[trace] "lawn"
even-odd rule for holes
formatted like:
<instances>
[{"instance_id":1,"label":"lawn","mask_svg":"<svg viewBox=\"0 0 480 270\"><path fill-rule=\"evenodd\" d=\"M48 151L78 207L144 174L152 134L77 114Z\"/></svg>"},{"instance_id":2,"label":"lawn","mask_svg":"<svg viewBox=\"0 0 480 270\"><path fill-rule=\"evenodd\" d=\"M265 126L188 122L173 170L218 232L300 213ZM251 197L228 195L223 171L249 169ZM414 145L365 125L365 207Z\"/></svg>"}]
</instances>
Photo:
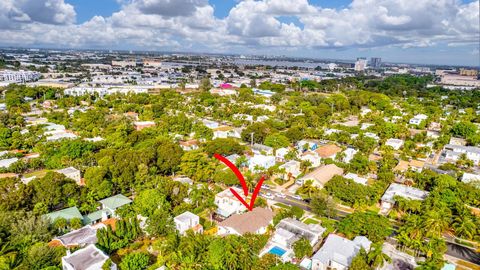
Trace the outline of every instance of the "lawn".
<instances>
[{"instance_id":1,"label":"lawn","mask_svg":"<svg viewBox=\"0 0 480 270\"><path fill-rule=\"evenodd\" d=\"M282 203L275 203L274 206L280 207L286 209L290 209L290 207L289 206Z\"/></svg>"},{"instance_id":2,"label":"lawn","mask_svg":"<svg viewBox=\"0 0 480 270\"><path fill-rule=\"evenodd\" d=\"M38 178L41 178L45 176L49 171L50 170L38 170L40 171L35 171L28 173L24 175L25 178L29 178L35 176Z\"/></svg>"},{"instance_id":3,"label":"lawn","mask_svg":"<svg viewBox=\"0 0 480 270\"><path fill-rule=\"evenodd\" d=\"M303 222L308 225L309 224L317 224L321 223L317 220L310 218L307 219Z\"/></svg>"}]
</instances>

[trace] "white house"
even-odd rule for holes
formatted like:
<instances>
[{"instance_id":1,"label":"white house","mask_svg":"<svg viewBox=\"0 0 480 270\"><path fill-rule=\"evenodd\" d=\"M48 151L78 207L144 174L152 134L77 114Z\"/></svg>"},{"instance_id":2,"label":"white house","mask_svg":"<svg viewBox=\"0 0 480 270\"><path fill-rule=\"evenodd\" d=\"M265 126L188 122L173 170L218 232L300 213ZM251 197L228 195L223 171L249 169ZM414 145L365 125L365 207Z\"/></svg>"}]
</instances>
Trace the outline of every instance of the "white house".
<instances>
[{"instance_id":1,"label":"white house","mask_svg":"<svg viewBox=\"0 0 480 270\"><path fill-rule=\"evenodd\" d=\"M461 179L462 182L466 183L470 183L475 182L479 184L480 184L480 175L476 174L466 173L464 173Z\"/></svg>"},{"instance_id":2,"label":"white house","mask_svg":"<svg viewBox=\"0 0 480 270\"><path fill-rule=\"evenodd\" d=\"M4 159L0 160L0 168L8 168L13 164L19 160L18 158L7 158L9 159Z\"/></svg>"},{"instance_id":3,"label":"white house","mask_svg":"<svg viewBox=\"0 0 480 270\"><path fill-rule=\"evenodd\" d=\"M279 255L283 262L290 261L294 258L293 244L297 241L303 238L307 239L312 247L318 243L326 229L317 224L309 224L309 225L292 218L285 218L278 223L274 233L265 247L260 253L260 257L268 253Z\"/></svg>"},{"instance_id":4,"label":"white house","mask_svg":"<svg viewBox=\"0 0 480 270\"><path fill-rule=\"evenodd\" d=\"M278 162L283 162L285 161L285 157L290 151L290 149L288 148L280 148L275 151L275 156Z\"/></svg>"},{"instance_id":5,"label":"white house","mask_svg":"<svg viewBox=\"0 0 480 270\"><path fill-rule=\"evenodd\" d=\"M251 147L252 152L257 155L273 155L274 149L271 147L264 145L254 143Z\"/></svg>"},{"instance_id":6,"label":"white house","mask_svg":"<svg viewBox=\"0 0 480 270\"><path fill-rule=\"evenodd\" d=\"M198 216L188 211L185 212L175 217L174 220L175 226L178 232L183 235L186 231L190 229L197 233L203 233L203 227L199 222L200 220Z\"/></svg>"},{"instance_id":7,"label":"white house","mask_svg":"<svg viewBox=\"0 0 480 270\"><path fill-rule=\"evenodd\" d=\"M409 120L409 124L414 125L418 125L423 121L427 120L428 118L428 116L423 114L420 114L416 115L412 118Z\"/></svg>"},{"instance_id":8,"label":"white house","mask_svg":"<svg viewBox=\"0 0 480 270\"><path fill-rule=\"evenodd\" d=\"M344 159L343 157L343 162L345 163L349 163L353 158L354 156L358 151L353 148L348 148L343 152L345 155Z\"/></svg>"},{"instance_id":9,"label":"white house","mask_svg":"<svg viewBox=\"0 0 480 270\"><path fill-rule=\"evenodd\" d=\"M243 235L247 233L258 234L265 234L267 227L273 222L274 213L270 209L257 207L250 211L243 213L239 214L235 214L228 218L218 224L218 235L228 235L232 234L237 235Z\"/></svg>"},{"instance_id":10,"label":"white house","mask_svg":"<svg viewBox=\"0 0 480 270\"><path fill-rule=\"evenodd\" d=\"M295 178L299 176L301 173L300 166L300 162L295 160L291 160L279 166L279 169L283 169L286 171L285 172L282 176L282 178L287 180L291 178L291 177Z\"/></svg>"},{"instance_id":11,"label":"white house","mask_svg":"<svg viewBox=\"0 0 480 270\"><path fill-rule=\"evenodd\" d=\"M444 152L445 160L450 161L456 161L461 158L459 157L463 154L465 154L468 159L472 160L475 164L479 164L480 160L480 148L472 146L466 146L458 145L448 144L444 146Z\"/></svg>"},{"instance_id":12,"label":"white house","mask_svg":"<svg viewBox=\"0 0 480 270\"><path fill-rule=\"evenodd\" d=\"M391 138L386 141L385 145L390 146L394 149L397 150L398 150L404 145L404 141L403 140Z\"/></svg>"},{"instance_id":13,"label":"white house","mask_svg":"<svg viewBox=\"0 0 480 270\"><path fill-rule=\"evenodd\" d=\"M308 161L311 163L311 167L316 167L320 166L321 162L321 159L317 152L312 151L309 151L302 153L299 157L299 159L303 161Z\"/></svg>"},{"instance_id":14,"label":"white house","mask_svg":"<svg viewBox=\"0 0 480 270\"><path fill-rule=\"evenodd\" d=\"M217 194L214 201L217 206L216 213L221 216L225 218L230 216L233 214L240 213L246 211L247 209L232 193L229 188ZM246 199L243 190L237 189L239 188L232 187L245 201Z\"/></svg>"},{"instance_id":15,"label":"white house","mask_svg":"<svg viewBox=\"0 0 480 270\"><path fill-rule=\"evenodd\" d=\"M249 170L253 172L257 172L258 170L256 169L260 168L267 169L275 165L276 161L275 156L258 155L254 155L254 156L250 158L248 162L248 166Z\"/></svg>"},{"instance_id":16,"label":"white house","mask_svg":"<svg viewBox=\"0 0 480 270\"><path fill-rule=\"evenodd\" d=\"M346 173L348 174L344 175L344 178L350 179L357 183L364 185L367 185L368 179L366 178L361 177L357 174L353 173Z\"/></svg>"},{"instance_id":17,"label":"white house","mask_svg":"<svg viewBox=\"0 0 480 270\"><path fill-rule=\"evenodd\" d=\"M73 180L77 182L77 184L81 184L81 177L80 170L77 169L73 167L69 167L55 171L58 173L65 175L65 177L66 177Z\"/></svg>"},{"instance_id":18,"label":"white house","mask_svg":"<svg viewBox=\"0 0 480 270\"><path fill-rule=\"evenodd\" d=\"M63 270L95 270L102 269L103 264L110 258L105 254L93 244L91 244L86 247L75 252L70 254L70 251L67 251L67 255L62 258L62 262ZM117 268L116 264L112 262L111 270L116 270Z\"/></svg>"},{"instance_id":19,"label":"white house","mask_svg":"<svg viewBox=\"0 0 480 270\"><path fill-rule=\"evenodd\" d=\"M349 267L353 259L363 247L368 252L372 242L363 236L358 236L353 239L353 241L334 234L330 234L325 241L325 242L318 252L313 255L312 260L312 266L311 270L327 270L331 269L340 270L347 270Z\"/></svg>"},{"instance_id":20,"label":"white house","mask_svg":"<svg viewBox=\"0 0 480 270\"><path fill-rule=\"evenodd\" d=\"M392 183L385 192L381 199L381 213L384 214L388 213L388 211L394 207L395 201L394 197L397 196L408 199L413 200L424 200L428 196L429 192L425 191L415 188L395 183Z\"/></svg>"},{"instance_id":21,"label":"white house","mask_svg":"<svg viewBox=\"0 0 480 270\"><path fill-rule=\"evenodd\" d=\"M213 139L220 138L241 138L241 135L239 131L232 127L226 126L219 126L221 127L214 128L213 131Z\"/></svg>"}]
</instances>

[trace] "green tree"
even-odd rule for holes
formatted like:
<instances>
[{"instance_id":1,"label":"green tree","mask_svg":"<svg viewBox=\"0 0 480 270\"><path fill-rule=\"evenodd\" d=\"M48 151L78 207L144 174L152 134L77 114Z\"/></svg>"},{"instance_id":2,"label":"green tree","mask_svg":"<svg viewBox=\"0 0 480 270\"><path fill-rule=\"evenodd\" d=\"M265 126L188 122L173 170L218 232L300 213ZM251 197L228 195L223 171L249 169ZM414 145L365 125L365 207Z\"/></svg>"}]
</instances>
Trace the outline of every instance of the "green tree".
<instances>
[{"instance_id":1,"label":"green tree","mask_svg":"<svg viewBox=\"0 0 480 270\"><path fill-rule=\"evenodd\" d=\"M349 268L351 270L367 270L372 269L367 262L367 253L364 248L361 248L358 254L353 258Z\"/></svg>"},{"instance_id":2,"label":"green tree","mask_svg":"<svg viewBox=\"0 0 480 270\"><path fill-rule=\"evenodd\" d=\"M177 170L181 160L183 153L183 151L180 146L174 143L167 140L161 140L157 148L157 161L156 163L160 173L172 173Z\"/></svg>"},{"instance_id":3,"label":"green tree","mask_svg":"<svg viewBox=\"0 0 480 270\"><path fill-rule=\"evenodd\" d=\"M134 253L130 253L123 257L121 262L119 265L121 270L142 270L147 268L149 264L150 260L149 255L145 253L141 252L136 252Z\"/></svg>"},{"instance_id":4,"label":"green tree","mask_svg":"<svg viewBox=\"0 0 480 270\"><path fill-rule=\"evenodd\" d=\"M377 243L373 244L369 251L367 256L368 264L375 269L381 268L383 266L385 262L391 262L391 258L387 255L383 253L382 248L382 244L380 243Z\"/></svg>"},{"instance_id":5,"label":"green tree","mask_svg":"<svg viewBox=\"0 0 480 270\"><path fill-rule=\"evenodd\" d=\"M293 248L295 255L295 257L300 259L305 257L305 256L309 257L312 255L313 251L312 246L311 246L309 241L305 238L301 238L303 239L298 240L293 244Z\"/></svg>"},{"instance_id":6,"label":"green tree","mask_svg":"<svg viewBox=\"0 0 480 270\"><path fill-rule=\"evenodd\" d=\"M233 154L242 154L244 149L244 146L240 145L235 139L229 138L217 138L217 139L207 142L204 147L204 151L210 156L212 156L216 153L221 155L226 156Z\"/></svg>"},{"instance_id":7,"label":"green tree","mask_svg":"<svg viewBox=\"0 0 480 270\"><path fill-rule=\"evenodd\" d=\"M268 135L265 139L265 145L272 147L275 149L276 149L289 146L291 144L290 143L289 139L285 136L279 133L275 133L275 134Z\"/></svg>"},{"instance_id":8,"label":"green tree","mask_svg":"<svg viewBox=\"0 0 480 270\"><path fill-rule=\"evenodd\" d=\"M74 218L69 221L69 226L73 229L80 229L83 225L83 223L81 219L79 218Z\"/></svg>"},{"instance_id":9,"label":"green tree","mask_svg":"<svg viewBox=\"0 0 480 270\"><path fill-rule=\"evenodd\" d=\"M338 231L344 234L349 238L362 235L366 237L373 242L378 242L383 241L386 237L390 235L391 229L389 220L385 217L372 212L363 212L357 211L345 217L345 218L338 223Z\"/></svg>"},{"instance_id":10,"label":"green tree","mask_svg":"<svg viewBox=\"0 0 480 270\"><path fill-rule=\"evenodd\" d=\"M474 123L462 121L462 122L457 123L452 127L451 132L454 136L458 136L460 137L467 138L472 136L476 134L477 130L477 126Z\"/></svg>"}]
</instances>

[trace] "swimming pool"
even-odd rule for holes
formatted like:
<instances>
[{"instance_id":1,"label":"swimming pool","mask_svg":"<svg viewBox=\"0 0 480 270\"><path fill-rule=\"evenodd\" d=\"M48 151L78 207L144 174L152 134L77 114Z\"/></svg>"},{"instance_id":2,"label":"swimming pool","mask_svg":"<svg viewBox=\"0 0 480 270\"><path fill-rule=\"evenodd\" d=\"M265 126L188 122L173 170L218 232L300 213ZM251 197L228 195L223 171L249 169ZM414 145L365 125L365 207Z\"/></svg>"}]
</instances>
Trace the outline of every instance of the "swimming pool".
<instances>
[{"instance_id":1,"label":"swimming pool","mask_svg":"<svg viewBox=\"0 0 480 270\"><path fill-rule=\"evenodd\" d=\"M280 256L280 257L287 252L283 249L279 247L275 246L269 250L268 253Z\"/></svg>"}]
</instances>

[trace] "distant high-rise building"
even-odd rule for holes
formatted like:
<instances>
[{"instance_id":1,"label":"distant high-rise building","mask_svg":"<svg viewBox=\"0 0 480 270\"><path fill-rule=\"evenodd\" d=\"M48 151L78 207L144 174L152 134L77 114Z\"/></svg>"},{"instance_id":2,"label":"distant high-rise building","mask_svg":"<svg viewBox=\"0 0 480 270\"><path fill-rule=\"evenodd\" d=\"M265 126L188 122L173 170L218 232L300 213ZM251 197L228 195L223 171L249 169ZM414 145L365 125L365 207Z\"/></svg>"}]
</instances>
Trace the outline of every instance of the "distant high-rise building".
<instances>
[{"instance_id":1,"label":"distant high-rise building","mask_svg":"<svg viewBox=\"0 0 480 270\"><path fill-rule=\"evenodd\" d=\"M356 60L354 69L355 71L360 72L365 70L367 66L367 62L366 58L357 58L357 62Z\"/></svg>"},{"instance_id":2,"label":"distant high-rise building","mask_svg":"<svg viewBox=\"0 0 480 270\"><path fill-rule=\"evenodd\" d=\"M370 60L370 67L374 68L374 69L382 67L381 66L381 58L377 57L372 57Z\"/></svg>"}]
</instances>

